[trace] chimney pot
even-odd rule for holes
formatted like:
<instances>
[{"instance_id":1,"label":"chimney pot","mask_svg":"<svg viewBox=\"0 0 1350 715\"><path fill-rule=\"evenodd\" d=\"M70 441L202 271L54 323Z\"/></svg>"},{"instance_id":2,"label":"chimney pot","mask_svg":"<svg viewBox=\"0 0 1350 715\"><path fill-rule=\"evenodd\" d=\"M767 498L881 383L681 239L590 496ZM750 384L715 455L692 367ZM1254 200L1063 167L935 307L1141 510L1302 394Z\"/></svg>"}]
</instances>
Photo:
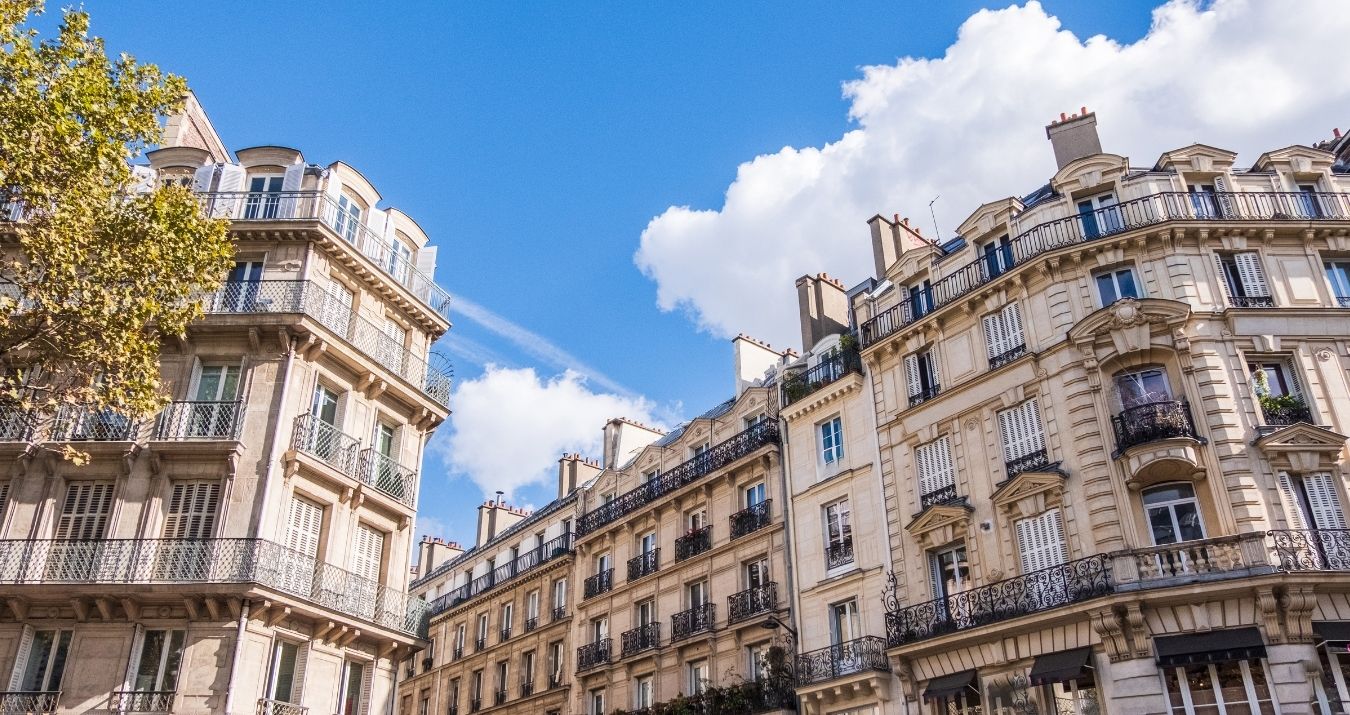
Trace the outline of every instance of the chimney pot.
<instances>
[{"instance_id":1,"label":"chimney pot","mask_svg":"<svg viewBox=\"0 0 1350 715\"><path fill-rule=\"evenodd\" d=\"M1335 138L1339 139L1341 136L1341 132L1339 128L1333 128L1333 134Z\"/></svg>"},{"instance_id":2,"label":"chimney pot","mask_svg":"<svg viewBox=\"0 0 1350 715\"><path fill-rule=\"evenodd\" d=\"M1060 114L1059 120L1060 122L1067 121L1068 118L1066 113L1062 112Z\"/></svg>"},{"instance_id":3,"label":"chimney pot","mask_svg":"<svg viewBox=\"0 0 1350 715\"><path fill-rule=\"evenodd\" d=\"M1088 112L1086 106L1084 106L1080 108L1081 115L1085 116Z\"/></svg>"}]
</instances>

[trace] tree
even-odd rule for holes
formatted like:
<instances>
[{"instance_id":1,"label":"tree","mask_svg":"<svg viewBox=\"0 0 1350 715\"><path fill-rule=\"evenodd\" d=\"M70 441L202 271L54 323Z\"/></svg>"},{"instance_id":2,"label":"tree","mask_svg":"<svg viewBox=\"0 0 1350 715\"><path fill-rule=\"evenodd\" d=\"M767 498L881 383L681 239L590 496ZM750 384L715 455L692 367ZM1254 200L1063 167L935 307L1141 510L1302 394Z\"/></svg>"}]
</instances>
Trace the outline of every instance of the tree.
<instances>
[{"instance_id":1,"label":"tree","mask_svg":"<svg viewBox=\"0 0 1350 715\"><path fill-rule=\"evenodd\" d=\"M55 38L43 40L28 23L43 12L43 0L0 0L0 205L14 222L2 225L8 232L0 274L0 397L11 412L49 417L64 405L79 405L136 420L153 413L168 402L160 380L158 359L163 339L183 336L187 325L202 314L201 296L221 286L233 254L225 221L206 218L187 188L146 186L131 164L159 140L162 119L179 109L188 90L185 81L126 55L110 60L100 38L88 36L89 18L85 12L65 11Z\"/></svg>"}]
</instances>

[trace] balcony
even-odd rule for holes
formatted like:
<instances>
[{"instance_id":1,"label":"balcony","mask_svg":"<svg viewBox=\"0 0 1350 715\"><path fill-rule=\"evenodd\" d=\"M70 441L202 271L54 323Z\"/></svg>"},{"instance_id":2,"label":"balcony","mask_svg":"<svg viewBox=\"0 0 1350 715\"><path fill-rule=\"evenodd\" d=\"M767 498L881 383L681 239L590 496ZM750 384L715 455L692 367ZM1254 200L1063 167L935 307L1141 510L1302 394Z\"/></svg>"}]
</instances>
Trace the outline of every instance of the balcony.
<instances>
[{"instance_id":1,"label":"balcony","mask_svg":"<svg viewBox=\"0 0 1350 715\"><path fill-rule=\"evenodd\" d=\"M751 715L779 710L796 711L798 706L797 698L790 686L779 683L769 683L752 680L735 685L725 686L716 693L705 693L687 696L681 695L676 699L647 708L627 710L617 708L609 715L653 715L657 713L669 713L683 715Z\"/></svg>"},{"instance_id":2,"label":"balcony","mask_svg":"<svg viewBox=\"0 0 1350 715\"><path fill-rule=\"evenodd\" d=\"M583 586L583 598L588 599L605 592L611 591L613 578L613 569L607 569L585 579Z\"/></svg>"},{"instance_id":3,"label":"balcony","mask_svg":"<svg viewBox=\"0 0 1350 715\"><path fill-rule=\"evenodd\" d=\"M173 441L200 440L239 440L244 410L242 400L228 401L175 401L166 406L157 418L154 430L154 439Z\"/></svg>"},{"instance_id":4,"label":"balcony","mask_svg":"<svg viewBox=\"0 0 1350 715\"><path fill-rule=\"evenodd\" d=\"M364 484L371 486L393 498L400 503L410 507L416 507L416 491L418 483L418 474L416 470L402 465L390 456L383 454L373 447L363 450L360 454L357 478Z\"/></svg>"},{"instance_id":5,"label":"balcony","mask_svg":"<svg viewBox=\"0 0 1350 715\"><path fill-rule=\"evenodd\" d=\"M531 679L523 679L520 685L520 696L522 698L531 696L534 692L534 685L532 677Z\"/></svg>"},{"instance_id":6,"label":"balcony","mask_svg":"<svg viewBox=\"0 0 1350 715\"><path fill-rule=\"evenodd\" d=\"M438 597L428 604L429 614L434 615L454 607L470 599L494 589L541 565L570 554L572 547L572 535L568 533L555 538L521 555L513 562L504 564L464 585ZM439 575L439 571L434 571L418 582L424 582L428 578Z\"/></svg>"},{"instance_id":7,"label":"balcony","mask_svg":"<svg viewBox=\"0 0 1350 715\"><path fill-rule=\"evenodd\" d=\"M671 637L672 641L680 640L702 632L711 632L715 626L716 619L715 610L715 604L710 602L673 615Z\"/></svg>"},{"instance_id":8,"label":"balcony","mask_svg":"<svg viewBox=\"0 0 1350 715\"><path fill-rule=\"evenodd\" d=\"M559 606L551 610L551 618L552 622L557 622L563 620L567 615L565 606Z\"/></svg>"},{"instance_id":9,"label":"balcony","mask_svg":"<svg viewBox=\"0 0 1350 715\"><path fill-rule=\"evenodd\" d=\"M501 705L507 702L508 695L507 690L503 688L494 692L494 705Z\"/></svg>"},{"instance_id":10,"label":"balcony","mask_svg":"<svg viewBox=\"0 0 1350 715\"><path fill-rule=\"evenodd\" d=\"M475 639L475 652L481 652L487 648L488 639L486 635L481 635Z\"/></svg>"},{"instance_id":11,"label":"balcony","mask_svg":"<svg viewBox=\"0 0 1350 715\"><path fill-rule=\"evenodd\" d=\"M328 288L314 281L298 280L268 280L251 282L227 282L219 290L203 298L203 311L208 314L305 314L363 353L376 364L410 384L440 405L449 405L452 373L447 362L436 353L428 353L428 358L437 364L432 364L393 339L379 326L351 310L350 303L329 292Z\"/></svg>"},{"instance_id":12,"label":"balcony","mask_svg":"<svg viewBox=\"0 0 1350 715\"><path fill-rule=\"evenodd\" d=\"M730 538L734 540L747 535L769 525L772 515L770 508L772 499L765 500L731 515L730 519Z\"/></svg>"},{"instance_id":13,"label":"balcony","mask_svg":"<svg viewBox=\"0 0 1350 715\"><path fill-rule=\"evenodd\" d=\"M930 313L955 302L1035 257L1063 248L1093 241L1099 238L1170 221L1242 222L1247 221L1301 221L1344 220L1350 216L1350 193L1264 192L1224 192L1201 196L1187 192L1160 192L1094 211L1051 220L1022 229L1015 220L1010 228L1016 235L1003 250L1005 267L1001 272L989 271L987 257L978 257L935 280L916 306L906 299L861 324L858 336L864 348L872 346Z\"/></svg>"},{"instance_id":14,"label":"balcony","mask_svg":"<svg viewBox=\"0 0 1350 715\"><path fill-rule=\"evenodd\" d=\"M765 445L779 443L779 431L776 421L764 420L754 425L640 486L581 516L577 523L577 535L585 535L649 505L658 498L684 487L753 453Z\"/></svg>"},{"instance_id":15,"label":"balcony","mask_svg":"<svg viewBox=\"0 0 1350 715\"><path fill-rule=\"evenodd\" d=\"M453 649L452 654L452 661L461 659L463 656L463 652L464 652L462 644L456 644Z\"/></svg>"},{"instance_id":16,"label":"balcony","mask_svg":"<svg viewBox=\"0 0 1350 715\"><path fill-rule=\"evenodd\" d=\"M0 713L8 714L39 715L45 715L56 712L57 704L60 697L60 691L9 691L0 693Z\"/></svg>"},{"instance_id":17,"label":"balcony","mask_svg":"<svg viewBox=\"0 0 1350 715\"><path fill-rule=\"evenodd\" d=\"M139 423L108 409L100 410L90 407L75 405L66 405L58 409L49 434L48 439L56 442L107 441L132 441L137 437L139 430Z\"/></svg>"},{"instance_id":18,"label":"balcony","mask_svg":"<svg viewBox=\"0 0 1350 715\"><path fill-rule=\"evenodd\" d=\"M711 531L713 527L709 525L698 529L691 529L684 536L678 537L675 541L675 558L678 562L709 550L712 545Z\"/></svg>"},{"instance_id":19,"label":"balcony","mask_svg":"<svg viewBox=\"0 0 1350 715\"><path fill-rule=\"evenodd\" d=\"M588 670L611 661L611 639L605 638L578 648L577 661L578 672Z\"/></svg>"},{"instance_id":20,"label":"balcony","mask_svg":"<svg viewBox=\"0 0 1350 715\"><path fill-rule=\"evenodd\" d=\"M7 442L32 442L37 425L36 418L33 412L22 408L16 405L0 405L0 441Z\"/></svg>"},{"instance_id":21,"label":"balcony","mask_svg":"<svg viewBox=\"0 0 1350 715\"><path fill-rule=\"evenodd\" d=\"M529 633L537 629L539 621L539 617L536 616L530 617L525 620L523 626L523 633Z\"/></svg>"},{"instance_id":22,"label":"balcony","mask_svg":"<svg viewBox=\"0 0 1350 715\"><path fill-rule=\"evenodd\" d=\"M500 629L499 636L499 642L504 642L510 639L512 633L512 629L509 625Z\"/></svg>"},{"instance_id":23,"label":"balcony","mask_svg":"<svg viewBox=\"0 0 1350 715\"><path fill-rule=\"evenodd\" d=\"M469 710L471 713L478 712L482 709L482 701L480 696L475 698L471 698L469 702Z\"/></svg>"},{"instance_id":24,"label":"balcony","mask_svg":"<svg viewBox=\"0 0 1350 715\"><path fill-rule=\"evenodd\" d=\"M123 715L134 713L170 713L176 691L113 691L112 697L113 712Z\"/></svg>"},{"instance_id":25,"label":"balcony","mask_svg":"<svg viewBox=\"0 0 1350 715\"><path fill-rule=\"evenodd\" d=\"M358 468L361 448L359 439L343 432L335 426L325 422L312 414L305 414L295 418L292 445L294 449L310 455L342 474L351 477L356 477Z\"/></svg>"},{"instance_id":26,"label":"balcony","mask_svg":"<svg viewBox=\"0 0 1350 715\"><path fill-rule=\"evenodd\" d=\"M629 581L633 581L655 573L659 567L659 548L655 548L651 550L631 559L627 563L627 572Z\"/></svg>"},{"instance_id":27,"label":"balcony","mask_svg":"<svg viewBox=\"0 0 1350 715\"><path fill-rule=\"evenodd\" d=\"M841 345L839 350L825 357L815 366L805 371L788 373L783 377L780 390L783 406L787 406L850 374L861 373L862 368L860 356L855 344L845 347Z\"/></svg>"},{"instance_id":28,"label":"balcony","mask_svg":"<svg viewBox=\"0 0 1350 715\"><path fill-rule=\"evenodd\" d=\"M1240 308L1275 308L1274 298L1270 296L1228 296L1227 301L1231 307Z\"/></svg>"},{"instance_id":29,"label":"balcony","mask_svg":"<svg viewBox=\"0 0 1350 715\"><path fill-rule=\"evenodd\" d=\"M1350 571L1350 529L1323 529L1319 530L1281 530L1269 532L1273 542L1275 563L1283 571Z\"/></svg>"},{"instance_id":30,"label":"balcony","mask_svg":"<svg viewBox=\"0 0 1350 715\"><path fill-rule=\"evenodd\" d=\"M1015 458L1010 461L1005 462L1005 472L1008 480L1024 472L1040 471L1049 467L1049 461L1048 452L1043 448Z\"/></svg>"},{"instance_id":31,"label":"balcony","mask_svg":"<svg viewBox=\"0 0 1350 715\"><path fill-rule=\"evenodd\" d=\"M1115 591L1123 591L1224 579L1274 570L1264 533L1246 534L1180 542L1172 544L1136 549L1116 554L1113 566ZM1309 532L1315 539L1325 532ZM1279 552L1278 539L1275 551ZM1302 532L1280 532L1285 534Z\"/></svg>"},{"instance_id":32,"label":"balcony","mask_svg":"<svg viewBox=\"0 0 1350 715\"><path fill-rule=\"evenodd\" d=\"M123 590L127 585L192 584L252 584L296 597L321 607L376 624L382 627L419 637L426 633L425 601L267 540L243 538L223 539L118 539L79 541L61 540L0 540L0 584L104 584Z\"/></svg>"},{"instance_id":33,"label":"balcony","mask_svg":"<svg viewBox=\"0 0 1350 715\"><path fill-rule=\"evenodd\" d=\"M854 563L854 546L851 536L847 536L842 540L828 544L825 551L827 572L850 565Z\"/></svg>"},{"instance_id":34,"label":"balcony","mask_svg":"<svg viewBox=\"0 0 1350 715\"><path fill-rule=\"evenodd\" d=\"M777 607L777 601L776 582L769 582L758 586L752 587L732 595L728 597L728 622L733 623L745 620L759 614L771 612Z\"/></svg>"},{"instance_id":35,"label":"balcony","mask_svg":"<svg viewBox=\"0 0 1350 715\"><path fill-rule=\"evenodd\" d=\"M1117 446L1115 457L1134 446L1171 438L1183 438L1198 439L1191 416L1188 403L1184 401L1160 401L1135 406L1125 409L1111 418Z\"/></svg>"},{"instance_id":36,"label":"balcony","mask_svg":"<svg viewBox=\"0 0 1350 715\"><path fill-rule=\"evenodd\" d=\"M908 395L908 406L912 408L917 406L934 398L941 392L941 386L937 383L921 389L919 392Z\"/></svg>"},{"instance_id":37,"label":"balcony","mask_svg":"<svg viewBox=\"0 0 1350 715\"><path fill-rule=\"evenodd\" d=\"M235 222L320 221L371 261L389 278L401 285L434 311L448 320L450 299L449 294L415 266L414 262L393 247L391 243L342 211L333 198L322 192L305 191L301 192L206 192L197 194L203 209L208 216L230 219Z\"/></svg>"},{"instance_id":38,"label":"balcony","mask_svg":"<svg viewBox=\"0 0 1350 715\"><path fill-rule=\"evenodd\" d=\"M874 636L866 636L801 654L796 658L796 675L798 688L864 672L890 672L889 663L885 652L886 644L884 639Z\"/></svg>"},{"instance_id":39,"label":"balcony","mask_svg":"<svg viewBox=\"0 0 1350 715\"><path fill-rule=\"evenodd\" d=\"M957 500L958 496L955 483L946 485L925 493L920 496L920 509L923 510L935 505L949 503Z\"/></svg>"},{"instance_id":40,"label":"balcony","mask_svg":"<svg viewBox=\"0 0 1350 715\"><path fill-rule=\"evenodd\" d=\"M1025 344L1021 344L993 357L989 358L989 366L991 371L996 370L1004 366L1013 362L1027 353Z\"/></svg>"},{"instance_id":41,"label":"balcony","mask_svg":"<svg viewBox=\"0 0 1350 715\"><path fill-rule=\"evenodd\" d=\"M1265 425L1272 427L1282 427L1302 422L1310 424L1314 424L1312 412L1306 401L1296 395L1282 395L1278 396L1262 396L1258 399Z\"/></svg>"},{"instance_id":42,"label":"balcony","mask_svg":"<svg viewBox=\"0 0 1350 715\"><path fill-rule=\"evenodd\" d=\"M264 698L258 700L257 715L307 715L309 709L308 707L284 701Z\"/></svg>"},{"instance_id":43,"label":"balcony","mask_svg":"<svg viewBox=\"0 0 1350 715\"><path fill-rule=\"evenodd\" d=\"M660 622L653 622L625 632L621 636L621 653L623 657L631 656L643 651L654 649L660 647Z\"/></svg>"}]
</instances>

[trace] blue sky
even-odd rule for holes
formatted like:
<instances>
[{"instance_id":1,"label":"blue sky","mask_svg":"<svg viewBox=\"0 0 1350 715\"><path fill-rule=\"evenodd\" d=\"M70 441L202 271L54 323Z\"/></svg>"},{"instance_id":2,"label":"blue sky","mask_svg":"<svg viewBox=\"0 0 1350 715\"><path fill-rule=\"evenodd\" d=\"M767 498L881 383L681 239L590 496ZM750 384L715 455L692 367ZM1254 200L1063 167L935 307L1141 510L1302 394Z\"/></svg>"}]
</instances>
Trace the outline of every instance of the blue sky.
<instances>
[{"instance_id":1,"label":"blue sky","mask_svg":"<svg viewBox=\"0 0 1350 715\"><path fill-rule=\"evenodd\" d=\"M459 312L442 349L452 353L461 384L484 378L484 359L535 371L532 376L545 391L568 363L590 376L552 404L565 411L576 394L618 393L596 409L639 404L653 420L673 421L724 399L731 389L729 334L760 331L782 338L781 322L735 328L686 299L671 311L657 307L661 270L634 265L641 235L651 225L654 249L685 238L655 218L674 206L719 210L743 163L791 147L825 147L863 125L871 131L891 114L870 107L868 85L846 98L840 84L863 77L862 66L895 67L900 57L942 58L980 3L403 3L203 3L85 0L94 28L115 49L186 76L230 148L277 143L300 148L311 162L346 161L360 169L393 204L415 217L441 249L437 277L478 319ZM472 532L473 504L500 478L519 503L542 504L552 497L552 480L531 482L549 465L510 459L506 454L534 434L506 434L468 463L454 462L451 421L437 434L438 450L424 465L422 503L427 525L459 538ZM1053 169L1042 128L1056 109L1075 110L1092 92L1052 93L1031 118L1006 126L1007 109L987 115L1006 119L992 129L967 116L991 105L975 88L958 97L908 98L927 126L971 127L982 134L1016 129L1040 159L1027 176L1043 180ZM1126 45L1149 32L1151 3L1045 1L1043 9L1081 40L1101 32ZM926 221L928 195L899 195L902 175L922 174L926 166L895 163L896 190L877 199L900 204L861 208L820 239L851 255L867 249L864 221L872 213L909 208ZM991 21L972 67L997 71L1003 51L1037 62L1024 37L1049 30L1036 8L1025 36L1009 17ZM974 205L945 197L939 205L948 233ZM788 296L794 265L765 283L765 295ZM457 413L453 420L480 420L474 441L494 438L482 415ZM684 262L685 284L697 286L701 276L698 255ZM849 284L867 277L856 262L840 269ZM540 436L554 454L578 439ZM1152 155L1171 147L1149 145L1119 150ZM1035 188L1031 185L997 186L998 196ZM494 332L487 310L511 323ZM725 273L708 273L707 282L726 281ZM474 405L493 401L486 388Z\"/></svg>"}]
</instances>

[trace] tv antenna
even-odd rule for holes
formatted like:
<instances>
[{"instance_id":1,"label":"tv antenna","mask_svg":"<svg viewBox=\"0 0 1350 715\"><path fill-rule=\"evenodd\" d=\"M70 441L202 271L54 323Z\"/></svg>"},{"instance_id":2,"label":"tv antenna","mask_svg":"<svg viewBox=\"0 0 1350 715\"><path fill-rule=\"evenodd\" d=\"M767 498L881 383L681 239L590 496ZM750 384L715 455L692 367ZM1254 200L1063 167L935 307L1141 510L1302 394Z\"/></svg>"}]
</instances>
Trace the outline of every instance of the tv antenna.
<instances>
[{"instance_id":1,"label":"tv antenna","mask_svg":"<svg viewBox=\"0 0 1350 715\"><path fill-rule=\"evenodd\" d=\"M936 201L940 199L940 195L939 195L929 202L930 214L932 218L934 226L934 241L935 245L941 243L941 236L935 214L934 205Z\"/></svg>"}]
</instances>

